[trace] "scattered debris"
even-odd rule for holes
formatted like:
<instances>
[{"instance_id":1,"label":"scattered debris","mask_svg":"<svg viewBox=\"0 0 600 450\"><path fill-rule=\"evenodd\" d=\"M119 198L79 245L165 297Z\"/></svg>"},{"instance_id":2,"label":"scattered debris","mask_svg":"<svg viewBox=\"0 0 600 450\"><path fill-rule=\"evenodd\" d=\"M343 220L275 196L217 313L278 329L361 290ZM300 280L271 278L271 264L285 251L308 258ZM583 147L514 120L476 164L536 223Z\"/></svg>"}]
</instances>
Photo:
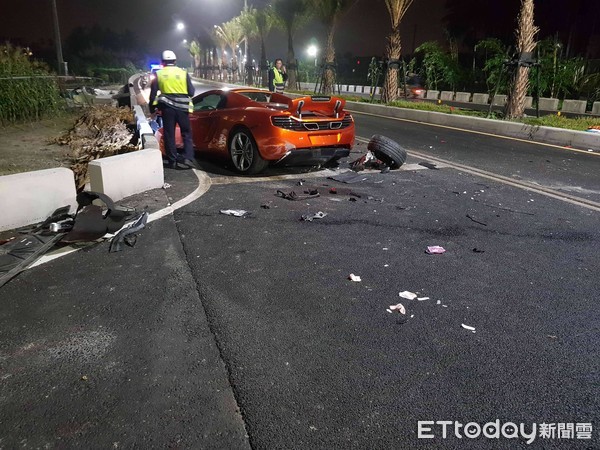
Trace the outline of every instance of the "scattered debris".
<instances>
[{"instance_id":1,"label":"scattered debris","mask_svg":"<svg viewBox=\"0 0 600 450\"><path fill-rule=\"evenodd\" d=\"M553 335L547 335L548 338L553 339L557 339L557 336Z\"/></svg>"},{"instance_id":2,"label":"scattered debris","mask_svg":"<svg viewBox=\"0 0 600 450\"><path fill-rule=\"evenodd\" d=\"M164 190L168 189L172 187L172 185L168 183L164 183L164 186L163 184L162 189L164 189Z\"/></svg>"},{"instance_id":3,"label":"scattered debris","mask_svg":"<svg viewBox=\"0 0 600 450\"><path fill-rule=\"evenodd\" d=\"M482 250L477 248L473 248L473 250L472 251L476 253L484 253L485 251L486 250Z\"/></svg>"},{"instance_id":4,"label":"scattered debris","mask_svg":"<svg viewBox=\"0 0 600 450\"><path fill-rule=\"evenodd\" d=\"M415 300L413 299L417 298L417 294L413 293L409 291L404 291L399 293L399 296L406 299L411 300Z\"/></svg>"},{"instance_id":5,"label":"scattered debris","mask_svg":"<svg viewBox=\"0 0 600 450\"><path fill-rule=\"evenodd\" d=\"M220 213L225 215L237 217L244 217L250 214L248 211L244 210L236 210L231 209L227 210L220 210Z\"/></svg>"},{"instance_id":6,"label":"scattered debris","mask_svg":"<svg viewBox=\"0 0 600 450\"><path fill-rule=\"evenodd\" d=\"M430 297L418 297L417 300L420 301L425 301L430 299Z\"/></svg>"},{"instance_id":7,"label":"scattered debris","mask_svg":"<svg viewBox=\"0 0 600 450\"><path fill-rule=\"evenodd\" d=\"M357 282L362 282L361 277L354 274L350 274L348 278L350 281Z\"/></svg>"},{"instance_id":8,"label":"scattered debris","mask_svg":"<svg viewBox=\"0 0 600 450\"><path fill-rule=\"evenodd\" d=\"M431 255L438 254L444 254L446 251L443 247L439 246L428 246L426 252L426 253Z\"/></svg>"},{"instance_id":9,"label":"scattered debris","mask_svg":"<svg viewBox=\"0 0 600 450\"><path fill-rule=\"evenodd\" d=\"M476 332L476 329L473 327L468 325L462 324L461 323L462 328L463 328L474 333Z\"/></svg>"},{"instance_id":10,"label":"scattered debris","mask_svg":"<svg viewBox=\"0 0 600 450\"><path fill-rule=\"evenodd\" d=\"M81 378L82 381L88 381L88 377L87 375L83 375Z\"/></svg>"},{"instance_id":11,"label":"scattered debris","mask_svg":"<svg viewBox=\"0 0 600 450\"><path fill-rule=\"evenodd\" d=\"M350 197L348 200L351 202L357 202L357 198L353 197Z\"/></svg>"},{"instance_id":12,"label":"scattered debris","mask_svg":"<svg viewBox=\"0 0 600 450\"><path fill-rule=\"evenodd\" d=\"M276 195L276 196L292 201L300 201L319 197L320 195L318 191L314 194L303 195L299 195L292 191L289 193L285 193L281 190L277 190Z\"/></svg>"},{"instance_id":13,"label":"scattered debris","mask_svg":"<svg viewBox=\"0 0 600 450\"><path fill-rule=\"evenodd\" d=\"M369 178L364 175L358 174L354 172L346 172L333 176L329 177L329 179L340 182L348 184L352 184L364 181Z\"/></svg>"},{"instance_id":14,"label":"scattered debris","mask_svg":"<svg viewBox=\"0 0 600 450\"><path fill-rule=\"evenodd\" d=\"M261 207L263 209L270 209L273 202L271 201L267 202L266 204L262 204Z\"/></svg>"},{"instance_id":15,"label":"scattered debris","mask_svg":"<svg viewBox=\"0 0 600 450\"><path fill-rule=\"evenodd\" d=\"M304 193L313 196L317 196L319 193L317 189L308 189L310 190L305 190Z\"/></svg>"},{"instance_id":16,"label":"scattered debris","mask_svg":"<svg viewBox=\"0 0 600 450\"><path fill-rule=\"evenodd\" d=\"M441 305L441 300L439 300L435 303L438 305Z\"/></svg>"},{"instance_id":17,"label":"scattered debris","mask_svg":"<svg viewBox=\"0 0 600 450\"><path fill-rule=\"evenodd\" d=\"M144 212L128 227L121 230L112 240L109 248L109 252L119 252L123 250L123 245L124 243L130 247L134 247L137 241L136 233L145 227L148 219L148 212Z\"/></svg>"},{"instance_id":18,"label":"scattered debris","mask_svg":"<svg viewBox=\"0 0 600 450\"><path fill-rule=\"evenodd\" d=\"M329 193L332 194L336 194L338 193L336 188L332 187L334 188L330 188Z\"/></svg>"},{"instance_id":19,"label":"scattered debris","mask_svg":"<svg viewBox=\"0 0 600 450\"><path fill-rule=\"evenodd\" d=\"M311 222L316 219L322 219L327 216L327 213L324 213L320 211L315 214L311 215L307 214L308 215L302 215L301 220L302 221L306 221Z\"/></svg>"},{"instance_id":20,"label":"scattered debris","mask_svg":"<svg viewBox=\"0 0 600 450\"><path fill-rule=\"evenodd\" d=\"M429 169L435 170L439 170L439 169L436 164L431 163L427 162L419 162L418 165L425 167Z\"/></svg>"},{"instance_id":21,"label":"scattered debris","mask_svg":"<svg viewBox=\"0 0 600 450\"><path fill-rule=\"evenodd\" d=\"M403 305L399 303L399 304L389 306L389 310L390 312L397 311L401 314L405 315L406 314L406 310L404 306Z\"/></svg>"},{"instance_id":22,"label":"scattered debris","mask_svg":"<svg viewBox=\"0 0 600 450\"><path fill-rule=\"evenodd\" d=\"M477 220L472 217L471 215L467 214L466 217L470 219L472 221L476 223L484 226L488 226L487 224Z\"/></svg>"},{"instance_id":23,"label":"scattered debris","mask_svg":"<svg viewBox=\"0 0 600 450\"><path fill-rule=\"evenodd\" d=\"M298 186L302 186L304 184L305 180L303 179L302 179L298 181L297 184Z\"/></svg>"}]
</instances>

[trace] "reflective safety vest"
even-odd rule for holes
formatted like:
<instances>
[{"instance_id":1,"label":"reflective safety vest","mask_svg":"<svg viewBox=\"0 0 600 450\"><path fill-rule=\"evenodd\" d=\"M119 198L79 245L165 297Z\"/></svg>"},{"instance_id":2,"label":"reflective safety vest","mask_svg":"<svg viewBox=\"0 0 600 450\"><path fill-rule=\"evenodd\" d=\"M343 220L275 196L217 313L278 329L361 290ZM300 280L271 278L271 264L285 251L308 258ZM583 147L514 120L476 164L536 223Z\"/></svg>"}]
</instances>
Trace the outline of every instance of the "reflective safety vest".
<instances>
[{"instance_id":1,"label":"reflective safety vest","mask_svg":"<svg viewBox=\"0 0 600 450\"><path fill-rule=\"evenodd\" d=\"M274 75L273 82L275 90L275 92L279 93L283 93L284 91L284 83L283 74L276 68L278 67L273 67L273 71Z\"/></svg>"},{"instance_id":2,"label":"reflective safety vest","mask_svg":"<svg viewBox=\"0 0 600 450\"><path fill-rule=\"evenodd\" d=\"M158 87L161 93L154 102L154 104L163 103L176 109L193 112L193 105L188 92L187 81L187 71L176 66L166 66L156 72L157 77Z\"/></svg>"}]
</instances>

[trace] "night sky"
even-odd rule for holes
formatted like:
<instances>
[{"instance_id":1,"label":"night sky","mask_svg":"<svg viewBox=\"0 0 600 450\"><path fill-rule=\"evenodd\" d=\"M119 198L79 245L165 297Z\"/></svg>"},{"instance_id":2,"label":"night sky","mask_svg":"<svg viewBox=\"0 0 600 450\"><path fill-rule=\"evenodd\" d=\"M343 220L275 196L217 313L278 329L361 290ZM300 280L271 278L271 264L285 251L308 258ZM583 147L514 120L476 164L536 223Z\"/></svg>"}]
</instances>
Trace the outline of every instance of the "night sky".
<instances>
[{"instance_id":1,"label":"night sky","mask_svg":"<svg viewBox=\"0 0 600 450\"><path fill-rule=\"evenodd\" d=\"M117 31L132 30L149 49L149 58L157 57L163 48L173 49L182 56L186 54L182 41L231 18L239 12L244 0L57 0L63 41L75 27L98 25ZM445 29L449 26L443 19L448 15L448 4L458 4L458 21L482 23L478 30L466 30L457 25L466 35L509 39L513 36L519 0L414 0L402 26L404 52L409 55L417 45L428 40L446 41ZM594 52L588 56L600 58L600 23L596 24L600 11L600 0L545 0L536 2L537 22L542 28L542 36L558 34L565 43L571 34L573 46L580 54L590 49ZM385 38L389 30L389 19L383 0L360 0L343 19L337 34L336 49L340 55L349 52L357 56L381 55L385 47ZM2 15L1 38L13 41L20 45L35 45L45 41L50 44L53 34L50 0L0 0ZM312 38L324 43L324 28L314 21L296 36L296 53L299 58L305 57L304 50ZM267 49L269 59L281 56L285 57L287 43L281 32L273 32ZM186 32L177 32L174 25L179 19L187 24ZM263 6L268 0L249 0L248 3L258 7ZM255 45L254 57L258 50Z\"/></svg>"}]
</instances>

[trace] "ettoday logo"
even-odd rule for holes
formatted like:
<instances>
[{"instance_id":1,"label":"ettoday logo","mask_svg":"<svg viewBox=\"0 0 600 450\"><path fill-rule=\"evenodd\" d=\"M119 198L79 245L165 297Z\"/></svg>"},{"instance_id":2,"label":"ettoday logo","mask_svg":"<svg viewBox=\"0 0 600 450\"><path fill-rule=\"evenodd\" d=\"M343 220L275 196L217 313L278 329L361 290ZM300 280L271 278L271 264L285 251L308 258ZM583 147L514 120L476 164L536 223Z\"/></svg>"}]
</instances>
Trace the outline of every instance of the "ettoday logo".
<instances>
[{"instance_id":1,"label":"ettoday logo","mask_svg":"<svg viewBox=\"0 0 600 450\"><path fill-rule=\"evenodd\" d=\"M533 423L529 424L508 422L502 422L498 419L484 424L473 422L462 423L457 421L442 420L438 421L418 421L418 439L433 439L440 438L445 439L452 437L459 439L476 439L482 437L490 439L523 439L529 446L537 439L592 439L592 423Z\"/></svg>"}]
</instances>

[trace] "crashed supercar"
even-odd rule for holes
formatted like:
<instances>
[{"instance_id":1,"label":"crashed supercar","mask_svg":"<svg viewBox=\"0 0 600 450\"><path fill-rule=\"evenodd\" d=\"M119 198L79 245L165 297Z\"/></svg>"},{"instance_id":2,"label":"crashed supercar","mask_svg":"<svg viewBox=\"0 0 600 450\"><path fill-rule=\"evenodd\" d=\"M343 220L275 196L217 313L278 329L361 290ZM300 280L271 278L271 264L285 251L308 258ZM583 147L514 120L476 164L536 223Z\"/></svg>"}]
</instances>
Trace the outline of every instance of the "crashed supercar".
<instances>
[{"instance_id":1,"label":"crashed supercar","mask_svg":"<svg viewBox=\"0 0 600 450\"><path fill-rule=\"evenodd\" d=\"M210 90L193 98L193 111L190 115L193 143L197 152L211 154L228 158L239 173L255 174L264 170L269 164L294 165L331 163L348 155L355 142L355 126L353 118L345 109L345 99L326 96L308 96L292 99L284 95L257 89ZM184 147L179 128L176 132L176 143L178 148ZM164 154L163 132L159 129L156 135Z\"/></svg>"}]
</instances>

